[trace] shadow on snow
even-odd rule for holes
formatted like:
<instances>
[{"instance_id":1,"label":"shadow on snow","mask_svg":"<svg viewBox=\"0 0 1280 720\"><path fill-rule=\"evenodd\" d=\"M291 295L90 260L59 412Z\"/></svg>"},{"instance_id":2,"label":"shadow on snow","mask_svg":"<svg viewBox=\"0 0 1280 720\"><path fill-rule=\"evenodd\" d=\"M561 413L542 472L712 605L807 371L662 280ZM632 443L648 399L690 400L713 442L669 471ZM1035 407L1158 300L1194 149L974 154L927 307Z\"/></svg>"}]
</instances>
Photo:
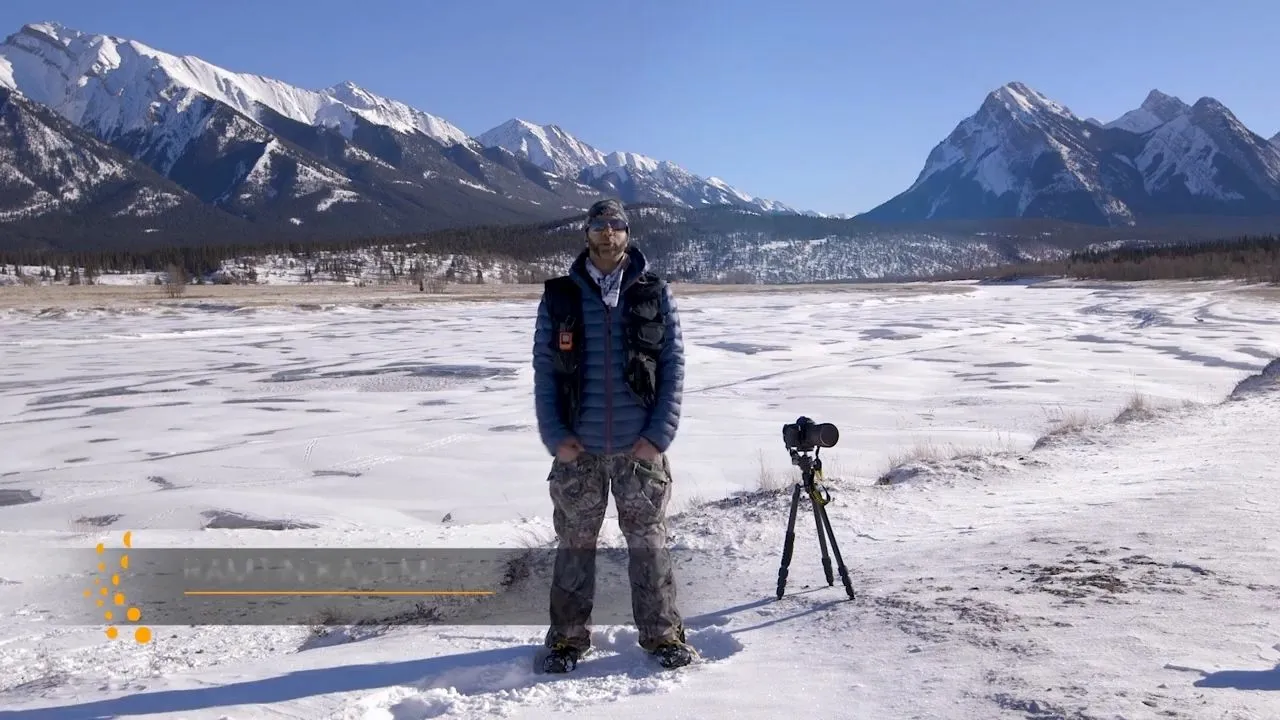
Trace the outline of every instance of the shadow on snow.
<instances>
[{"instance_id":1,"label":"shadow on snow","mask_svg":"<svg viewBox=\"0 0 1280 720\"><path fill-rule=\"evenodd\" d=\"M465 694L512 690L545 683L621 674L637 678L669 672L640 659L638 647L631 653L618 646L619 654L599 657L581 665L573 674L562 676L534 674L533 661L539 645L522 645L396 662L367 663L303 670L276 676L217 686L145 692L119 697L60 706L0 712L0 720L88 720L137 715L187 712L222 707L275 704L324 694L377 690L396 686L433 687L452 687ZM743 647L731 636L820 611L840 602L820 603L751 627L726 632L718 627L729 622L729 616L774 603L775 599L767 598L687 619L691 642L709 662L726 658ZM498 687L491 684L494 676L500 677Z\"/></svg>"}]
</instances>

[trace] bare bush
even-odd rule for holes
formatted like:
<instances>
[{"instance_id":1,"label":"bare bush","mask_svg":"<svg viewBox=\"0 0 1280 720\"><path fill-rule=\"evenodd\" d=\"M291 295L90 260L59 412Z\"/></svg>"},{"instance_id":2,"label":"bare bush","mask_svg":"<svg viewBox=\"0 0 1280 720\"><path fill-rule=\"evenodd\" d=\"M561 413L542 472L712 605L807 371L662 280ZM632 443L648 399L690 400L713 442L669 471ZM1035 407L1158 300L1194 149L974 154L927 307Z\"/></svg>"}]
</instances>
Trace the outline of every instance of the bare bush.
<instances>
[{"instance_id":1,"label":"bare bush","mask_svg":"<svg viewBox=\"0 0 1280 720\"><path fill-rule=\"evenodd\" d=\"M185 269L176 264L169 264L166 269L165 274L164 287L166 295L171 298L181 296L185 291L188 279Z\"/></svg>"},{"instance_id":2,"label":"bare bush","mask_svg":"<svg viewBox=\"0 0 1280 720\"><path fill-rule=\"evenodd\" d=\"M739 285L749 285L758 284L759 280L753 272L744 268L739 268L724 273L716 282L720 284Z\"/></svg>"}]
</instances>

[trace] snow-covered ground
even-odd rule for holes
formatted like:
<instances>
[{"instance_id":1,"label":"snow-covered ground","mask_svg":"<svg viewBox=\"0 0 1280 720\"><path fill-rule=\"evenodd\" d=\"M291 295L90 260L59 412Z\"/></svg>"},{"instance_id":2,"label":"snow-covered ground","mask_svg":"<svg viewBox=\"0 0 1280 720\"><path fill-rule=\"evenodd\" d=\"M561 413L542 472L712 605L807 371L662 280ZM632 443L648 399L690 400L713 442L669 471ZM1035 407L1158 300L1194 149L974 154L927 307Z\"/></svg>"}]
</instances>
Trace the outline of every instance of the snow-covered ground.
<instances>
[{"instance_id":1,"label":"snow-covered ground","mask_svg":"<svg viewBox=\"0 0 1280 720\"><path fill-rule=\"evenodd\" d=\"M309 627L156 627L150 643L105 637L106 625L71 627L49 614L61 570L44 564L49 547L119 547L127 530L135 547L521 547L550 537L546 455L535 438L529 360L534 303L528 301L303 311L285 308L70 314L57 319L21 314L0 317L0 618L0 720L126 717L237 718L652 717L993 718L1280 718L1280 469L1275 440L1280 394L1231 392L1280 354L1280 307L1217 284L1198 292L1144 287L974 286L972 293L700 295L682 299L688 364L683 426L671 456L676 478L671 540L680 550L681 605L703 663L671 673L647 662L627 624L596 627L598 654L569 676L548 678L530 671L543 626L410 626L317 641ZM786 598L774 599L790 489L771 489L794 476L779 430L801 414L840 426L840 443L823 453L833 500L828 509L858 597L824 583L811 516L802 515ZM204 529L207 510L316 526L282 530ZM609 519L604 542L621 545L615 519ZM1137 398L1155 411L1120 413ZM875 482L894 465L893 484Z\"/></svg>"}]
</instances>

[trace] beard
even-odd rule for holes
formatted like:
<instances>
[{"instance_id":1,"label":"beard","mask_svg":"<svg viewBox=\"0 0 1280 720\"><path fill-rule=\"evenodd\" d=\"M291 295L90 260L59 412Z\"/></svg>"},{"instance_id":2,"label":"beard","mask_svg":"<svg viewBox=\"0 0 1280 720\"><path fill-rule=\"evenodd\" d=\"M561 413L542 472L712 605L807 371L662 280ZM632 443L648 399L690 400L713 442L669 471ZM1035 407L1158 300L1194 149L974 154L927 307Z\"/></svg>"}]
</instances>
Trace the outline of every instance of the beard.
<instances>
[{"instance_id":1,"label":"beard","mask_svg":"<svg viewBox=\"0 0 1280 720\"><path fill-rule=\"evenodd\" d=\"M628 244L625 236L621 237L616 236L610 239L592 239L588 241L588 248L590 256L614 262L618 262L624 255Z\"/></svg>"}]
</instances>

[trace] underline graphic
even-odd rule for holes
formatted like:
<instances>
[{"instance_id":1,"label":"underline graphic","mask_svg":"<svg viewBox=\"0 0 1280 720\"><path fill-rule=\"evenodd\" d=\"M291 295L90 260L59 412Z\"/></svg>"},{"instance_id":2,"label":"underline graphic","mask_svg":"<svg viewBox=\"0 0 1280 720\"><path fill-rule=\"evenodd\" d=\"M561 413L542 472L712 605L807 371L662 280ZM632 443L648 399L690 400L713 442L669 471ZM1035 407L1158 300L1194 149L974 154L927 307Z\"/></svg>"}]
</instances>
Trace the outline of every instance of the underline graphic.
<instances>
[{"instance_id":1,"label":"underline graphic","mask_svg":"<svg viewBox=\"0 0 1280 720\"><path fill-rule=\"evenodd\" d=\"M487 596L496 594L495 591L436 591L418 590L384 591L335 590L293 591L284 590L274 591L233 591L197 590L183 592L183 596Z\"/></svg>"}]
</instances>

